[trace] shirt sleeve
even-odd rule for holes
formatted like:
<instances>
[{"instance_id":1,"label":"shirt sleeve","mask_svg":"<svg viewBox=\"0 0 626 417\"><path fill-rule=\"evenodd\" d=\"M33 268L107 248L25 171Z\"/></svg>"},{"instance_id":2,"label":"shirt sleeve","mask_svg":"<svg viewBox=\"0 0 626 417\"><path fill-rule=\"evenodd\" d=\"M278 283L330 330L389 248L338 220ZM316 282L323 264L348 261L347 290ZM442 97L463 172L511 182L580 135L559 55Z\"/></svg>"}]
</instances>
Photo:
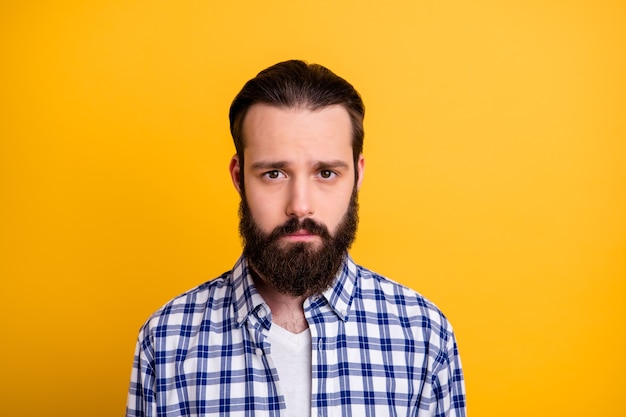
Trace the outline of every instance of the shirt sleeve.
<instances>
[{"instance_id":1,"label":"shirt sleeve","mask_svg":"<svg viewBox=\"0 0 626 417\"><path fill-rule=\"evenodd\" d=\"M436 410L434 417L466 417L466 405L464 380L458 348L454 334L450 331L449 336L446 342L446 359L438 371L434 376L433 395L436 402Z\"/></svg>"},{"instance_id":2,"label":"shirt sleeve","mask_svg":"<svg viewBox=\"0 0 626 417\"><path fill-rule=\"evenodd\" d=\"M130 381L130 385L128 394L126 412L126 417L155 417L156 415L155 379L154 364L152 352L152 346L147 337L142 340L141 334L136 346Z\"/></svg>"}]
</instances>

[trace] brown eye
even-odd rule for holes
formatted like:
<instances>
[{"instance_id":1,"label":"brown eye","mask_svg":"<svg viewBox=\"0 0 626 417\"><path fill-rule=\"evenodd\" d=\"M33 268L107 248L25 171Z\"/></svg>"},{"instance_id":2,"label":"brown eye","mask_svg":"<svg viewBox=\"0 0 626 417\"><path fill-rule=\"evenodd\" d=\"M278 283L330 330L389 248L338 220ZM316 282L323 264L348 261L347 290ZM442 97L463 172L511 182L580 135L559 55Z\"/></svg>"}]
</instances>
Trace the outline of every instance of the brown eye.
<instances>
[{"instance_id":1,"label":"brown eye","mask_svg":"<svg viewBox=\"0 0 626 417\"><path fill-rule=\"evenodd\" d=\"M277 179L281 177L281 172L277 170L271 170L273 171L269 171L263 174L263 176L269 179Z\"/></svg>"},{"instance_id":2,"label":"brown eye","mask_svg":"<svg viewBox=\"0 0 626 417\"><path fill-rule=\"evenodd\" d=\"M333 171L329 170L323 170L321 171L320 172L320 177L324 179L328 179L332 178L335 174Z\"/></svg>"}]
</instances>

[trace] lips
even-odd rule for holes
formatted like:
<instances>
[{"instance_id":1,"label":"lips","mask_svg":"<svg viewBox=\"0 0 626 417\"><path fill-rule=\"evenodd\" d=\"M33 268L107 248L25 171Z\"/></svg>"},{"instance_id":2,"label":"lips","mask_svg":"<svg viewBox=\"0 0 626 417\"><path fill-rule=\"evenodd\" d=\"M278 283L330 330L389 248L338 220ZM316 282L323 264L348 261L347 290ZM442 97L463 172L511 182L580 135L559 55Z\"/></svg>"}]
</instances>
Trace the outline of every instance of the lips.
<instances>
[{"instance_id":1,"label":"lips","mask_svg":"<svg viewBox=\"0 0 626 417\"><path fill-rule=\"evenodd\" d=\"M322 223L318 223L312 219L308 218L301 221L296 218L292 218L282 225L275 228L267 238L271 240L277 240L283 238L294 241L305 241L317 238L324 240L329 239L330 235L326 227Z\"/></svg>"},{"instance_id":2,"label":"lips","mask_svg":"<svg viewBox=\"0 0 626 417\"><path fill-rule=\"evenodd\" d=\"M299 236L314 235L314 233L307 231L309 230L303 229L301 229L289 235L294 236Z\"/></svg>"},{"instance_id":3,"label":"lips","mask_svg":"<svg viewBox=\"0 0 626 417\"><path fill-rule=\"evenodd\" d=\"M319 235L315 233L309 231L305 229L300 229L295 232L286 234L285 233L284 237L290 240L297 241L306 241L319 237Z\"/></svg>"}]
</instances>

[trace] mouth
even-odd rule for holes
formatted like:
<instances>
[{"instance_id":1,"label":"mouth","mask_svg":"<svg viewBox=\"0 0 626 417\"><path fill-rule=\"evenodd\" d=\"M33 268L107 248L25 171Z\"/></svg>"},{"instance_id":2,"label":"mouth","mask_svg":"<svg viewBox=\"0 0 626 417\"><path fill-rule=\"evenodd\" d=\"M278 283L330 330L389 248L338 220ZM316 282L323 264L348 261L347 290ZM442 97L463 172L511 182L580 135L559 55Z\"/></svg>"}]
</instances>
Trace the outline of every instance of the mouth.
<instances>
[{"instance_id":1,"label":"mouth","mask_svg":"<svg viewBox=\"0 0 626 417\"><path fill-rule=\"evenodd\" d=\"M304 242L316 240L320 238L319 235L308 231L304 229L300 229L293 233L283 236L283 238L289 241L294 242Z\"/></svg>"}]
</instances>

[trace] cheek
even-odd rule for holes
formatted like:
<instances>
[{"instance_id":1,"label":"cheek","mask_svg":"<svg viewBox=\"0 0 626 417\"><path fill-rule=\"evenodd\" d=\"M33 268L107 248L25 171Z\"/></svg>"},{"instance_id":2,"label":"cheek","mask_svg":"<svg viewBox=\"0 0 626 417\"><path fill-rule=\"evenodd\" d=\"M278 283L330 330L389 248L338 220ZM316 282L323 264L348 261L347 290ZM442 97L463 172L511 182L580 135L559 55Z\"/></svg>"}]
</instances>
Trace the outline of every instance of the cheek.
<instances>
[{"instance_id":1,"label":"cheek","mask_svg":"<svg viewBox=\"0 0 626 417\"><path fill-rule=\"evenodd\" d=\"M284 221L281 216L280 203L277 198L268 197L266 193L258 193L250 192L246 188L245 193L250 211L254 220L261 229L266 233L270 232Z\"/></svg>"},{"instance_id":2,"label":"cheek","mask_svg":"<svg viewBox=\"0 0 626 417\"><path fill-rule=\"evenodd\" d=\"M342 222L346 215L348 211L350 203L350 196L346 200L345 197L342 199L335 199L336 204L329 206L325 213L324 217L319 220L323 221L331 233L334 234L338 226Z\"/></svg>"}]
</instances>

